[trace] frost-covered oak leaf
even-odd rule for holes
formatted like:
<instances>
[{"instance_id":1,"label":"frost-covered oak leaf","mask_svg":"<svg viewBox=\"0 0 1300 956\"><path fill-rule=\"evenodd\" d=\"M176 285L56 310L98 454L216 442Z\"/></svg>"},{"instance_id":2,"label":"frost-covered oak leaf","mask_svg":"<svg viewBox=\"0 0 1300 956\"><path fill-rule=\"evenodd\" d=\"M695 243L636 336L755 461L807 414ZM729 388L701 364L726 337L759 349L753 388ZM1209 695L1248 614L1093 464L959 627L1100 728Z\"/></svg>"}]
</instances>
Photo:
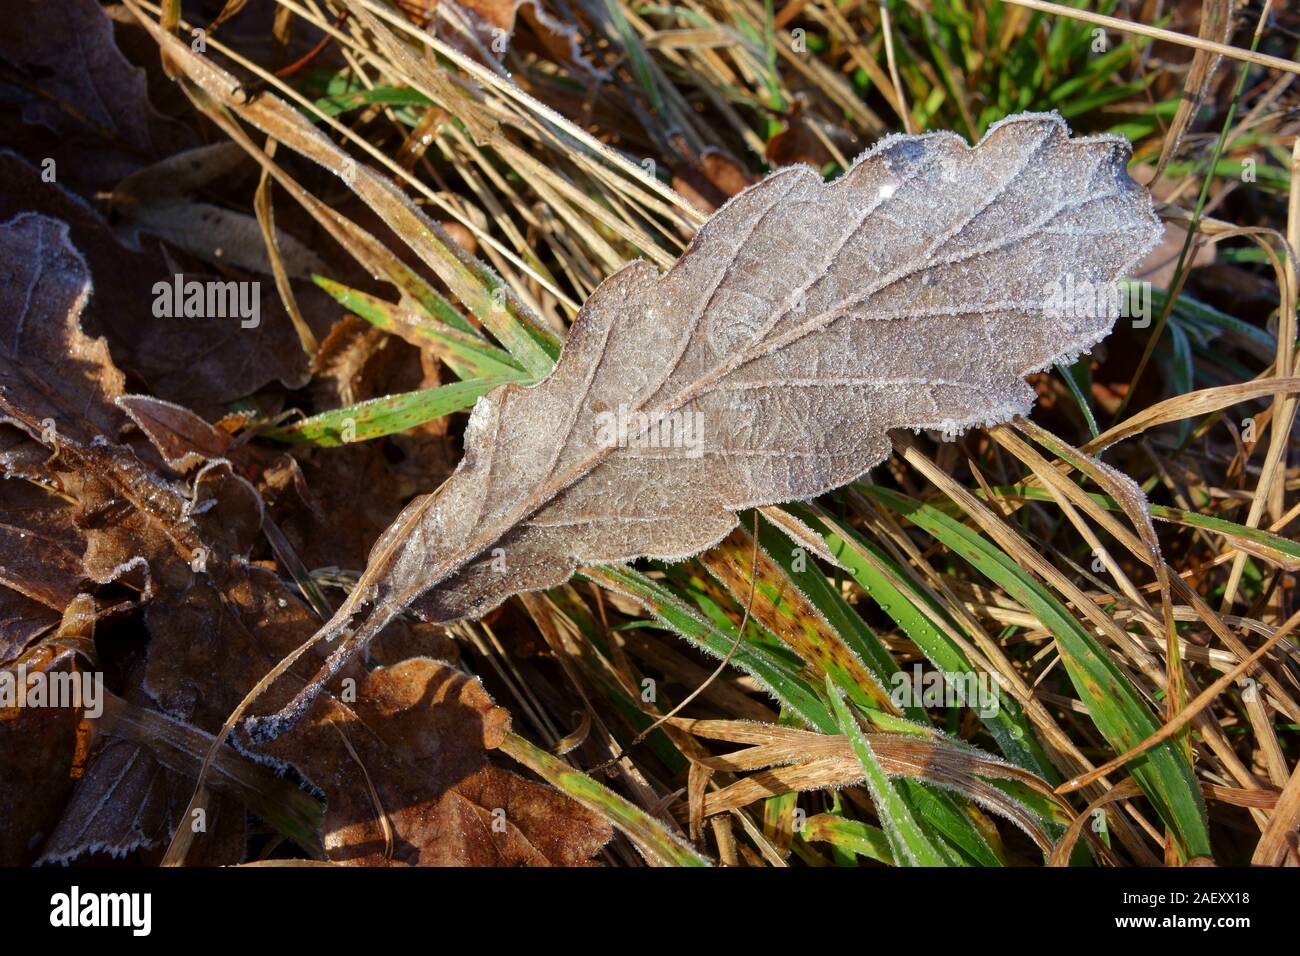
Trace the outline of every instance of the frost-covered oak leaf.
<instances>
[{"instance_id":1,"label":"frost-covered oak leaf","mask_svg":"<svg viewBox=\"0 0 1300 956\"><path fill-rule=\"evenodd\" d=\"M554 371L536 386L505 385L480 399L471 414L461 466L437 491L413 502L375 544L359 586L321 634L337 644L326 667L291 707L250 727L257 736L273 736L289 726L326 679L395 615L408 607L434 623L481 615L515 593L559 585L579 566L648 557L675 560L706 550L735 528L739 509L813 498L855 479L888 456L890 429L937 429L949 434L1027 413L1035 396L1024 376L1078 356L1108 334L1120 310L1113 284L1157 243L1162 232L1148 193L1127 176L1128 143L1117 136L1073 139L1058 115L1016 116L995 125L974 148L952 133L887 137L830 185L808 166L781 169L736 196L711 218L667 274L642 261L630 263L599 286L581 309Z\"/></svg>"}]
</instances>

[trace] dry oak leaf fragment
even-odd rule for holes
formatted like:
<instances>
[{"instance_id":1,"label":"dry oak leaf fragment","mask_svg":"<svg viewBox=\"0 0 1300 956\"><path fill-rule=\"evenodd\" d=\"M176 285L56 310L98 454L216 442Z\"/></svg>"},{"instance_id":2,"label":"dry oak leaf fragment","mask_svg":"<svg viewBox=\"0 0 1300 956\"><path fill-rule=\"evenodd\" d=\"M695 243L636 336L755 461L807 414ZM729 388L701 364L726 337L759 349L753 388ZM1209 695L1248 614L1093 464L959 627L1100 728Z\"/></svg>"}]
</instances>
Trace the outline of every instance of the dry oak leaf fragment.
<instances>
[{"instance_id":1,"label":"dry oak leaf fragment","mask_svg":"<svg viewBox=\"0 0 1300 956\"><path fill-rule=\"evenodd\" d=\"M975 148L953 133L886 137L829 186L808 166L784 168L733 198L707 222L678 262L665 275L644 261L631 262L600 285L584 304L553 373L535 386L506 385L480 399L469 418L463 461L439 490L413 502L374 545L364 578L320 636L339 642L315 683L279 718L253 724L256 734L281 733L330 673L404 607L438 623L483 614L513 594L562 584L579 564L684 558L717 543L737 525L737 509L809 499L852 481L888 456L890 428L959 430L1007 420L1030 409L1035 395L1024 376L1078 356L1109 333L1119 306L1108 290L1159 241L1161 230L1148 193L1125 172L1131 147L1119 137L1074 138L1057 115L1025 114L996 123ZM1079 289L1098 293L1080 304Z\"/></svg>"},{"instance_id":2,"label":"dry oak leaf fragment","mask_svg":"<svg viewBox=\"0 0 1300 956\"><path fill-rule=\"evenodd\" d=\"M613 835L607 820L552 789L491 765L484 752L499 745L511 729L507 711L495 706L478 681L443 663L420 657L369 672L359 684L350 720L327 714L268 746L268 754L284 757L328 795L324 845L331 860L364 865L400 864L486 866L579 865L588 861ZM375 800L392 827L391 857ZM361 765L374 785L374 795L358 783ZM340 731L348 736L356 758L341 744Z\"/></svg>"},{"instance_id":3,"label":"dry oak leaf fragment","mask_svg":"<svg viewBox=\"0 0 1300 956\"><path fill-rule=\"evenodd\" d=\"M59 820L59 811L74 783L71 773L78 750L77 731L83 712L71 707L39 706L0 707L0 866L11 867L34 863L43 843ZM12 687L21 678L54 681L56 673L76 674L77 664L73 652L38 649L23 660L22 670L13 667L5 677Z\"/></svg>"},{"instance_id":4,"label":"dry oak leaf fragment","mask_svg":"<svg viewBox=\"0 0 1300 956\"><path fill-rule=\"evenodd\" d=\"M307 363L271 283L262 283L259 304L261 321L256 328L243 328L240 318L155 316L156 282L174 283L176 269L152 240L147 253L125 247L95 208L56 183L42 183L40 169L12 151L0 149L0 222L36 213L67 224L69 242L85 261L94 289L79 321L88 332L105 336L117 366L147 383L149 393L206 413L217 413L226 402L251 394L271 381L299 382ZM186 280L206 281L215 277L207 273L185 271Z\"/></svg>"},{"instance_id":5,"label":"dry oak leaf fragment","mask_svg":"<svg viewBox=\"0 0 1300 956\"><path fill-rule=\"evenodd\" d=\"M0 67L7 78L0 90L0 104L13 108L0 113L0 130L6 143L22 143L38 160L52 159L59 183L72 184L86 194L108 188L138 165L194 144L198 134L161 116L149 102L145 71L129 63L117 46L112 19L97 0L7 0L0 22Z\"/></svg>"}]
</instances>

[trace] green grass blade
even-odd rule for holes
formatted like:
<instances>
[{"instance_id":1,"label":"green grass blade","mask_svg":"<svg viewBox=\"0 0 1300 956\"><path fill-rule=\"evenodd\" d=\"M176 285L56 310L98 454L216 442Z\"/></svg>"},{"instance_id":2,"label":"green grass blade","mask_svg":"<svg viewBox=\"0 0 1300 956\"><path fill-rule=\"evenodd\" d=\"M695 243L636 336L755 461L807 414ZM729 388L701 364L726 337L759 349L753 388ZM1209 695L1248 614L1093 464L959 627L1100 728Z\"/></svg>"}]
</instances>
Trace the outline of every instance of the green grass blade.
<instances>
[{"instance_id":1,"label":"green grass blade","mask_svg":"<svg viewBox=\"0 0 1300 956\"><path fill-rule=\"evenodd\" d=\"M897 718L881 712L871 694L894 685L893 677L901 673L895 661L873 632L819 570L781 530L766 521L760 524L760 543L764 552L777 566L784 578L775 583L781 609L792 616L785 626L802 626L806 632L827 631L823 648L828 652L819 663L838 685L849 691L854 673L861 673L861 663L866 665L878 688L853 687L849 697L866 710L874 724L888 731L920 734L927 733L931 721L922 706L903 707L905 718ZM1001 860L972 822L962 802L954 796L914 781L899 781L900 794L916 815L933 825L961 856L981 865L1001 865ZM809 620L809 609L821 615L821 620ZM765 589L773 583L761 578L758 586ZM855 666L836 665L851 657ZM748 523L742 516L742 526Z\"/></svg>"},{"instance_id":2,"label":"green grass blade","mask_svg":"<svg viewBox=\"0 0 1300 956\"><path fill-rule=\"evenodd\" d=\"M916 821L907 805L879 764L857 720L850 711L842 692L828 676L826 683L826 691L841 734L846 736L865 773L865 782L888 840L893 858L903 866L949 866L952 862L928 837Z\"/></svg>"},{"instance_id":3,"label":"green grass blade","mask_svg":"<svg viewBox=\"0 0 1300 956\"><path fill-rule=\"evenodd\" d=\"M674 593L636 570L623 566L583 568L583 576L599 585L638 601L656 621L680 635L690 643L716 658L724 657L736 641L737 628L720 615L720 619L708 620L697 613ZM775 699L808 727L827 733L835 733L835 720L821 699L790 666L757 645L747 636L731 658L733 664L760 682Z\"/></svg>"},{"instance_id":4,"label":"green grass blade","mask_svg":"<svg viewBox=\"0 0 1300 956\"><path fill-rule=\"evenodd\" d=\"M590 777L572 768L564 761L537 747L517 734L511 733L498 749L532 770L553 786L587 808L602 815L627 836L648 858L661 865L691 867L709 866L708 861L668 831L662 823Z\"/></svg>"},{"instance_id":5,"label":"green grass blade","mask_svg":"<svg viewBox=\"0 0 1300 956\"><path fill-rule=\"evenodd\" d=\"M329 447L376 438L402 431L472 406L478 398L500 385L529 380L525 374L520 373L514 377L500 377L453 383L435 388L385 396L315 415L286 426L269 429L262 435L279 441Z\"/></svg>"},{"instance_id":6,"label":"green grass blade","mask_svg":"<svg viewBox=\"0 0 1300 956\"><path fill-rule=\"evenodd\" d=\"M1051 632L1070 679L1098 729L1117 753L1126 752L1158 730L1162 722L1154 715L1130 681L1095 639L1042 584L980 535L937 509L889 489L863 486L863 491L926 531L1024 605ZM1192 769L1172 742L1150 750L1127 766L1166 824L1175 832L1184 856L1211 856L1204 800Z\"/></svg>"},{"instance_id":7,"label":"green grass blade","mask_svg":"<svg viewBox=\"0 0 1300 956\"><path fill-rule=\"evenodd\" d=\"M314 276L316 284L352 313L385 331L390 332L419 347L427 347L460 378L465 379L516 376L523 372L522 366L503 350L489 343L477 334L471 334L431 320L415 320L399 306L320 276Z\"/></svg>"},{"instance_id":8,"label":"green grass blade","mask_svg":"<svg viewBox=\"0 0 1300 956\"><path fill-rule=\"evenodd\" d=\"M813 529L822 534L831 552L882 611L890 616L935 666L944 673L965 673L975 670L964 650L934 623L935 617L946 618L926 597L908 585L905 574L882 549L814 507L800 505L787 508ZM981 719L1008 759L1050 781L1058 781L1059 777L1039 744L1021 707L1009 694L999 692L999 705L995 714Z\"/></svg>"},{"instance_id":9,"label":"green grass blade","mask_svg":"<svg viewBox=\"0 0 1300 956\"><path fill-rule=\"evenodd\" d=\"M1072 366L1058 364L1057 369L1083 416L1092 438L1096 438L1100 433L1085 390L1090 385L1090 358L1085 356Z\"/></svg>"},{"instance_id":10,"label":"green grass blade","mask_svg":"<svg viewBox=\"0 0 1300 956\"><path fill-rule=\"evenodd\" d=\"M825 812L809 818L800 836L807 842L824 842L853 854L891 865L895 863L887 836L882 829L861 822Z\"/></svg>"}]
</instances>

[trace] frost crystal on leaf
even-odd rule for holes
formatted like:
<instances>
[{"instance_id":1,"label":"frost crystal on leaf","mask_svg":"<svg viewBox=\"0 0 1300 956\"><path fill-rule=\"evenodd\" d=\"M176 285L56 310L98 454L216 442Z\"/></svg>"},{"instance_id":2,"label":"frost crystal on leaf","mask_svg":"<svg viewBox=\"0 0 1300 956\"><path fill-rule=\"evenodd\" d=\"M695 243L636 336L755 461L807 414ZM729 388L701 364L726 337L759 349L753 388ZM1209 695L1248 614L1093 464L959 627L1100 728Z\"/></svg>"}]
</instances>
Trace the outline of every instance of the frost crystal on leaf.
<instances>
[{"instance_id":1,"label":"frost crystal on leaf","mask_svg":"<svg viewBox=\"0 0 1300 956\"><path fill-rule=\"evenodd\" d=\"M619 562L645 556L676 560L710 547L737 526L736 510L815 497L857 478L888 455L891 428L934 429L949 435L1028 412L1034 396L1023 377L1085 351L1111 331L1115 308L1064 311L1047 308L1052 289L1068 282L1108 286L1142 259L1162 235L1148 193L1127 176L1128 143L1112 136L1074 140L1058 115L1021 115L996 124L975 148L952 133L886 137L831 185L805 165L782 169L733 198L708 221L679 261L665 275L644 261L630 263L598 287L582 308L554 372L534 387L507 385L487 395L475 407L461 466L438 491L412 503L375 545L360 587L322 633L331 640L354 627L292 711L300 712L323 680L406 606L437 623L482 614L515 593L560 585L578 565ZM618 408L647 427L682 414L702 423L700 447L656 448L650 456L634 434L615 444L600 439L602 418ZM281 732L289 721L273 719L258 726L265 736ZM507 554L508 574L492 566L495 547Z\"/></svg>"}]
</instances>

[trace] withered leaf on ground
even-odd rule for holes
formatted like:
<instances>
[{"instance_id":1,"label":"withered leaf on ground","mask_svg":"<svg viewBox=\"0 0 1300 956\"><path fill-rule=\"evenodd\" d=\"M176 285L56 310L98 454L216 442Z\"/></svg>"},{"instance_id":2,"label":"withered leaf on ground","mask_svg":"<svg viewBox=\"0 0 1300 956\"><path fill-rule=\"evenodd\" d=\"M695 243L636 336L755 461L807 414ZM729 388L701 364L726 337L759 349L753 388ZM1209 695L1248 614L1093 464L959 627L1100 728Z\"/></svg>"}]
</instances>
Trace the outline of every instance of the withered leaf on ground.
<instances>
[{"instance_id":1,"label":"withered leaf on ground","mask_svg":"<svg viewBox=\"0 0 1300 956\"><path fill-rule=\"evenodd\" d=\"M117 218L116 232L130 248L139 250L141 233L156 236L216 267L237 267L267 276L273 271L256 217L198 199L199 192L234 173L252 171L245 153L236 143L222 142L184 151L133 172L115 185L111 199ZM278 228L277 243L286 272L294 279L309 279L311 274L327 271L323 262L295 237Z\"/></svg>"},{"instance_id":2,"label":"withered leaf on ground","mask_svg":"<svg viewBox=\"0 0 1300 956\"><path fill-rule=\"evenodd\" d=\"M55 442L60 431L85 437L117 425L111 405L104 406L121 388L122 376L111 363L104 340L85 336L78 321L90 287L83 260L67 241L65 225L33 214L22 216L0 226L0 396L0 404L20 396L37 430ZM82 565L85 537L75 523L77 506L48 486L55 484L47 462L49 451L6 428L0 466L13 480L0 481L0 583L13 593L3 602L0 661L13 657L52 620L27 602L43 604L57 619L87 579Z\"/></svg>"},{"instance_id":3,"label":"withered leaf on ground","mask_svg":"<svg viewBox=\"0 0 1300 956\"><path fill-rule=\"evenodd\" d=\"M89 856L120 858L131 853L152 854L155 862L184 813L192 787L189 780L166 769L145 747L127 739L111 738L105 741L84 776L78 781L66 808L41 852L41 863L67 863ZM244 859L245 813L238 801L221 798L212 801L205 814L205 838L191 862L197 865L232 865Z\"/></svg>"},{"instance_id":4,"label":"withered leaf on ground","mask_svg":"<svg viewBox=\"0 0 1300 956\"><path fill-rule=\"evenodd\" d=\"M7 663L16 658L34 641L53 627L58 622L58 614L47 606L9 588L0 586L0 663Z\"/></svg>"},{"instance_id":5,"label":"withered leaf on ground","mask_svg":"<svg viewBox=\"0 0 1300 956\"><path fill-rule=\"evenodd\" d=\"M0 583L60 613L77 594L85 577L81 561L85 540L74 522L76 510L72 503L35 484L20 479L0 484Z\"/></svg>"},{"instance_id":6,"label":"withered leaf on ground","mask_svg":"<svg viewBox=\"0 0 1300 956\"><path fill-rule=\"evenodd\" d=\"M82 719L81 711L68 707L0 707L0 866L17 866L32 863L40 853L41 845L58 822L60 808L74 784L72 772L78 747L77 728ZM72 652L57 653L41 648L24 660L24 674L49 676L57 672L73 673L78 669Z\"/></svg>"},{"instance_id":7,"label":"withered leaf on ground","mask_svg":"<svg viewBox=\"0 0 1300 956\"><path fill-rule=\"evenodd\" d=\"M175 272L159 249L141 253L124 246L94 207L55 183L42 183L39 170L17 154L0 148L0 179L7 187L0 192L0 223L32 211L66 223L70 240L88 267L94 290L82 319L89 334L105 336L119 367L140 378L154 395L205 412L218 410L221 404L250 394L270 381L300 382L307 363L271 282L262 284L259 294L260 321L256 328L243 328L239 318L156 316L154 285L161 280L174 281ZM322 291L305 288L301 303L312 315L338 312ZM186 271L186 280L205 281L211 276Z\"/></svg>"},{"instance_id":8,"label":"withered leaf on ground","mask_svg":"<svg viewBox=\"0 0 1300 956\"><path fill-rule=\"evenodd\" d=\"M261 473L259 487L277 524L309 568L334 567L359 572L364 566L369 548L410 498L402 496L403 485L390 462L385 458L381 442L349 444L329 449L296 449L273 462ZM347 520L336 520L341 513Z\"/></svg>"},{"instance_id":9,"label":"withered leaf on ground","mask_svg":"<svg viewBox=\"0 0 1300 956\"><path fill-rule=\"evenodd\" d=\"M38 421L67 434L86 439L96 433L114 434L123 420L111 401L123 391L123 376L112 363L106 342L83 334L79 318L91 291L90 274L84 260L69 240L69 229L63 222L27 212L0 226L0 307L5 313L4 335L0 343L0 396L21 396L24 411Z\"/></svg>"},{"instance_id":10,"label":"withered leaf on ground","mask_svg":"<svg viewBox=\"0 0 1300 956\"><path fill-rule=\"evenodd\" d=\"M755 182L740 162L733 157L716 149L706 151L696 160L682 163L673 169L673 188L684 196L700 209L712 212L724 205L727 200Z\"/></svg>"},{"instance_id":11,"label":"withered leaf on ground","mask_svg":"<svg viewBox=\"0 0 1300 956\"><path fill-rule=\"evenodd\" d=\"M247 160L237 144L225 142L184 151L132 173L116 185L111 199L119 218L117 231L131 248L140 249L140 233L156 236L216 267L232 266L269 276L272 269L260 228L255 216L197 200L194 194ZM325 265L303 242L278 229L277 242L283 264L290 278L309 279L312 274L326 271Z\"/></svg>"},{"instance_id":12,"label":"withered leaf on ground","mask_svg":"<svg viewBox=\"0 0 1300 956\"><path fill-rule=\"evenodd\" d=\"M0 23L0 59L16 82L6 81L0 95L0 103L13 99L18 108L13 115L24 123L21 139L33 146L33 155L54 160L59 182L75 183L89 195L91 189L107 189L137 166L197 143L196 133L159 115L149 102L144 71L128 63L114 42L113 23L98 0L11 0ZM6 142L18 142L19 135L4 136ZM0 124L9 117L0 112Z\"/></svg>"},{"instance_id":13,"label":"withered leaf on ground","mask_svg":"<svg viewBox=\"0 0 1300 956\"><path fill-rule=\"evenodd\" d=\"M276 573L248 560L263 524L263 504L255 489L219 455L228 449L220 431L177 405L120 393L122 378L103 345L79 327L90 276L61 222L32 212L0 226L7 282L0 325L0 415L46 449L47 461L36 461L6 426L2 460L49 475L64 499L15 476L12 503L25 520L53 514L66 503L76 514L76 532L49 556L48 582L15 566L14 582L57 605L76 594L68 580L132 584L140 590L149 642L146 658L127 675L123 697L134 706L155 708L211 735L259 679L312 633L318 621ZM312 719L256 757L296 768L325 794L328 807L323 843L335 860L381 864L391 858L375 835L392 826L395 862L502 864L582 863L611 837L607 823L566 796L490 765L486 754L509 729L509 719L475 680L445 664L409 654L456 653L425 624L391 630L378 649L380 659L398 663L369 674L358 660L349 673L359 688L352 705L322 698ZM0 839L34 841L0 845L6 857L64 862L96 854L159 854L183 818L193 783L152 750L152 740L115 737L112 726L59 814L71 781L62 766L75 721L52 727L49 744L32 720L16 731L0 726L0 779L12 782L0 795L15 825L0 817ZM190 863L238 863L245 850L244 808L226 795L208 803L207 827L193 840ZM165 479L120 441L128 414L172 467L194 471L185 483ZM15 770L34 763L27 748L43 746L60 764L46 774L58 791ZM262 704L273 709L304 682L283 685ZM306 674L321 661L307 658Z\"/></svg>"},{"instance_id":14,"label":"withered leaf on ground","mask_svg":"<svg viewBox=\"0 0 1300 956\"><path fill-rule=\"evenodd\" d=\"M810 121L803 116L800 110L796 109L787 118L786 129L776 134L768 141L764 154L770 165L777 167L805 163L819 169L833 160L833 155L813 128Z\"/></svg>"},{"instance_id":15,"label":"withered leaf on ground","mask_svg":"<svg viewBox=\"0 0 1300 956\"><path fill-rule=\"evenodd\" d=\"M365 864L383 864L387 852L383 828L374 805L375 797L393 826L392 862L420 865L577 865L588 861L611 837L610 825L599 815L577 806L556 791L490 765L484 752L499 745L511 728L507 712L494 705L477 681L445 664L418 658L370 672L358 686L355 713L348 719L323 719L269 746L272 756L287 748L295 767L329 794L326 822L326 849L333 860ZM356 784L358 762L375 783L375 796ZM339 745L339 733L346 734L356 756Z\"/></svg>"},{"instance_id":16,"label":"withered leaf on ground","mask_svg":"<svg viewBox=\"0 0 1300 956\"><path fill-rule=\"evenodd\" d=\"M413 497L453 471L457 459L445 420L434 420L399 435L326 449L303 445L293 447L261 471L259 486L275 521L309 567L336 567L359 572L374 541ZM313 408L323 411L396 393L438 386L436 360L428 362L414 347L352 316L339 320L321 342L314 363L315 374L310 391Z\"/></svg>"},{"instance_id":17,"label":"withered leaf on ground","mask_svg":"<svg viewBox=\"0 0 1300 956\"><path fill-rule=\"evenodd\" d=\"M149 396L139 395L125 395L117 398L116 403L146 435L165 463L177 471L184 472L205 461L224 457L231 444L232 436L212 425L185 407Z\"/></svg>"},{"instance_id":18,"label":"withered leaf on ground","mask_svg":"<svg viewBox=\"0 0 1300 956\"><path fill-rule=\"evenodd\" d=\"M535 387L505 386L480 399L471 416L461 465L438 491L414 502L376 543L359 586L320 635L337 642L328 667L283 716L251 725L264 736L285 730L336 667L406 606L435 622L481 615L514 593L559 585L580 564L618 562L645 556L677 560L712 546L736 526L738 509L811 498L855 479L888 455L890 428L934 429L952 433L1027 413L1035 396L1024 376L1078 356L1105 336L1119 313L1112 282L1139 261L1162 235L1149 195L1125 171L1130 148L1120 137L1073 139L1059 116L1027 114L996 123L975 148L953 134L886 137L831 186L807 166L782 169L736 197L709 220L675 266L663 276L647 262L632 262L602 284L584 304L554 371ZM1080 308L1078 292L1095 290Z\"/></svg>"}]
</instances>

